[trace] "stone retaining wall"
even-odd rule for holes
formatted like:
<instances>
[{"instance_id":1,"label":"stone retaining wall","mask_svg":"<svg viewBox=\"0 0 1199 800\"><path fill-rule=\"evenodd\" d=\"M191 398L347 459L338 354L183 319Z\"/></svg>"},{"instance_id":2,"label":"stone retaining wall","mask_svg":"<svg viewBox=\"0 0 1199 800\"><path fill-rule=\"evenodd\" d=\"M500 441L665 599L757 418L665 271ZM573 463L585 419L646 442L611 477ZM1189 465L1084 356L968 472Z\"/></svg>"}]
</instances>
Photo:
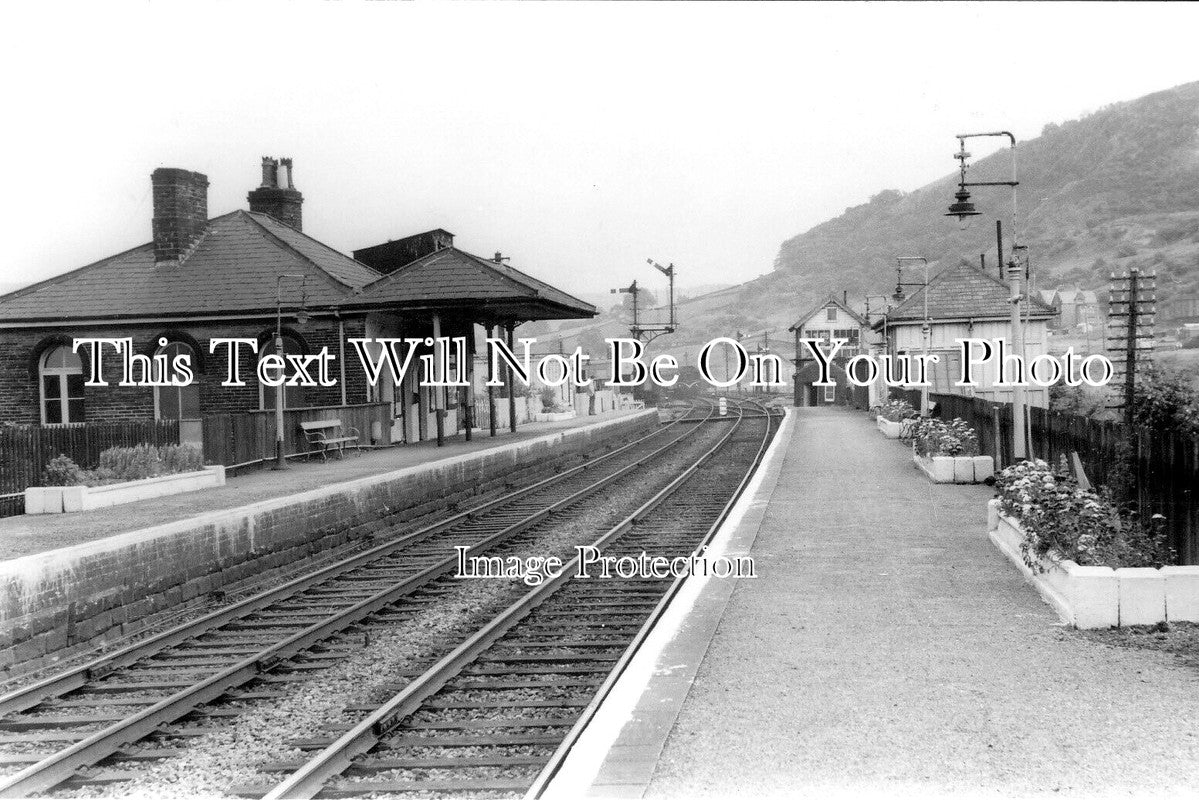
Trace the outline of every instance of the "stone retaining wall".
<instances>
[{"instance_id":1,"label":"stone retaining wall","mask_svg":"<svg viewBox=\"0 0 1199 800\"><path fill-rule=\"evenodd\" d=\"M547 471L615 439L647 432L659 424L656 409L301 493L0 563L0 676L20 664L22 672L144 628L164 612L176 613L181 606L201 603L214 592L236 588L239 583L262 580L272 569L300 566L306 561L329 556L332 550L472 497Z\"/></svg>"}]
</instances>

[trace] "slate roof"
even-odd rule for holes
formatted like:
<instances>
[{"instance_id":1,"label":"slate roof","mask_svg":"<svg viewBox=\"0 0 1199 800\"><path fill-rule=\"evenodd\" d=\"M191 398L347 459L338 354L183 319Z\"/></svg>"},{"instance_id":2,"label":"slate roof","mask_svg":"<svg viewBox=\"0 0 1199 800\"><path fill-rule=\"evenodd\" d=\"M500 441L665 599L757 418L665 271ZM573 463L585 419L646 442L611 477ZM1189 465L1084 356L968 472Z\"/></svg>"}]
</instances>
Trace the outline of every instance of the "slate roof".
<instances>
[{"instance_id":1,"label":"slate roof","mask_svg":"<svg viewBox=\"0 0 1199 800\"><path fill-rule=\"evenodd\" d=\"M310 308L331 306L380 277L379 273L265 214L239 210L210 220L207 229L191 254L180 264L155 264L152 242L0 297L0 322L149 317L185 317L275 310L277 275L304 274L306 301ZM299 288L294 282L286 285L297 306Z\"/></svg>"},{"instance_id":2,"label":"slate roof","mask_svg":"<svg viewBox=\"0 0 1199 800\"><path fill-rule=\"evenodd\" d=\"M1010 287L971 263L962 260L958 265L945 268L932 277L927 288L929 318L935 321L949 319L1010 319ZM926 289L922 286L885 316L889 324L907 321L924 321L924 293ZM1037 319L1055 316L1056 312L1035 296L1030 301L1029 316ZM873 327L880 330L885 321L880 319Z\"/></svg>"},{"instance_id":3,"label":"slate roof","mask_svg":"<svg viewBox=\"0 0 1199 800\"><path fill-rule=\"evenodd\" d=\"M800 316L796 322L787 329L791 332L799 329L819 312L831 304L836 306L847 313L850 317L860 325L867 326L867 321L832 294L828 298L809 310L806 314Z\"/></svg>"},{"instance_id":4,"label":"slate roof","mask_svg":"<svg viewBox=\"0 0 1199 800\"><path fill-rule=\"evenodd\" d=\"M372 306L427 307L472 304L531 308L563 318L589 317L596 313L595 307L548 284L507 265L488 260L453 247L447 247L422 257L364 287L361 292L344 302L343 306Z\"/></svg>"},{"instance_id":5,"label":"slate roof","mask_svg":"<svg viewBox=\"0 0 1199 800\"><path fill-rule=\"evenodd\" d=\"M269 313L275 310L278 275L305 275L304 297L307 308L373 308L492 305L503 316L527 319L591 317L597 313L595 307L509 266L481 258L452 247L427 255L386 276L265 214L240 210L212 219L192 252L179 264L155 264L152 242L0 297L0 323L160 318ZM300 289L295 280L286 283L285 307L299 307Z\"/></svg>"}]
</instances>

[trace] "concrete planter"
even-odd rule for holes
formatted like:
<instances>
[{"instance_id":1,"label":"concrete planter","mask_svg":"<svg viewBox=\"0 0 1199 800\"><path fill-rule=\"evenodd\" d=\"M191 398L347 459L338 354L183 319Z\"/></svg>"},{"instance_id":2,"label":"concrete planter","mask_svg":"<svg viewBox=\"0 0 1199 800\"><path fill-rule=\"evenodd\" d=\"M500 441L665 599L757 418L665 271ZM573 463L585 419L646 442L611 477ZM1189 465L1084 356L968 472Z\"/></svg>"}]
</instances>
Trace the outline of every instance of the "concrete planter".
<instances>
[{"instance_id":1,"label":"concrete planter","mask_svg":"<svg viewBox=\"0 0 1199 800\"><path fill-rule=\"evenodd\" d=\"M1046 602L1055 608L1064 621L1083 629L1155 624L1165 621L1199 622L1199 566L1169 566L1162 568L1133 568L1085 567L1067 559L1041 559L1045 572L1035 573L1023 561L1019 546L1025 535L1017 521L999 512L997 500L991 500L988 509L989 535L995 545L1020 569Z\"/></svg>"},{"instance_id":2,"label":"concrete planter","mask_svg":"<svg viewBox=\"0 0 1199 800\"><path fill-rule=\"evenodd\" d=\"M913 452L913 462L935 483L953 483L968 484L979 483L993 475L994 469L992 456L961 457L939 456L923 457Z\"/></svg>"},{"instance_id":3,"label":"concrete planter","mask_svg":"<svg viewBox=\"0 0 1199 800\"><path fill-rule=\"evenodd\" d=\"M534 422L554 422L572 419L577 415L574 410L559 412L538 412L531 415Z\"/></svg>"},{"instance_id":4,"label":"concrete planter","mask_svg":"<svg viewBox=\"0 0 1199 800\"><path fill-rule=\"evenodd\" d=\"M876 421L878 429L883 433L886 438L892 439L896 439L900 438L902 427L902 423L888 420L881 416L877 416Z\"/></svg>"},{"instance_id":5,"label":"concrete planter","mask_svg":"<svg viewBox=\"0 0 1199 800\"><path fill-rule=\"evenodd\" d=\"M156 497L187 492L225 484L225 471L222 465L204 467L198 471L166 475L140 480L94 487L81 486L31 487L25 490L25 513L30 514L73 512L111 506Z\"/></svg>"}]
</instances>

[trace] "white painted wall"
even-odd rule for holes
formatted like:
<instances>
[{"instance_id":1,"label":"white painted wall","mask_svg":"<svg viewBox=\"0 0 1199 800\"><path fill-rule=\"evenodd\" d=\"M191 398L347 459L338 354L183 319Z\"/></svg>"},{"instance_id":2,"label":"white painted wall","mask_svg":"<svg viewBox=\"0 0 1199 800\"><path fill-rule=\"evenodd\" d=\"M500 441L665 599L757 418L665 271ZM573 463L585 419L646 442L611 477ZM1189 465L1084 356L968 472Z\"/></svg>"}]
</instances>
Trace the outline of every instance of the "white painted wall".
<instances>
[{"instance_id":1,"label":"white painted wall","mask_svg":"<svg viewBox=\"0 0 1199 800\"><path fill-rule=\"evenodd\" d=\"M967 338L995 339L1000 338L1010 341L1010 321L934 321L931 325L930 352L940 355L941 363L934 368L932 392L982 397L997 402L1011 402L1012 389L993 387L998 377L998 365L989 363L982 368L975 368L979 385L975 388L952 386L961 376L959 340ZM890 324L888 333L894 353L921 353L924 347L921 322L907 323ZM1033 320L1026 324L1024 329L1026 362L1036 356L1049 353L1047 321ZM1049 399L1048 389L1033 386L1026 389L1025 398L1031 407L1048 407Z\"/></svg>"},{"instance_id":2,"label":"white painted wall","mask_svg":"<svg viewBox=\"0 0 1199 800\"><path fill-rule=\"evenodd\" d=\"M818 331L823 338L830 338L834 330L855 329L859 330L860 349L881 340L881 336L875 333L869 328L862 325L834 303L829 303L820 309L798 326L800 335L805 337L808 331ZM828 312L830 308L835 314L835 319L828 319ZM840 352L844 353L849 349L848 345ZM801 353L801 357L806 357L807 353Z\"/></svg>"}]
</instances>

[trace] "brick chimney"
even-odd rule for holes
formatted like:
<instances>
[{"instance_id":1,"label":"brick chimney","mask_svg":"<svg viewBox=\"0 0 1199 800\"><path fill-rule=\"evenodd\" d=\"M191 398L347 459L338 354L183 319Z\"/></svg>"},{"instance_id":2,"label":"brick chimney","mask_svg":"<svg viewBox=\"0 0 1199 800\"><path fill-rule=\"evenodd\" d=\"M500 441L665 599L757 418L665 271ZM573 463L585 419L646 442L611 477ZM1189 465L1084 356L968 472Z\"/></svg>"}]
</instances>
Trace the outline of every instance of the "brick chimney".
<instances>
[{"instance_id":1,"label":"brick chimney","mask_svg":"<svg viewBox=\"0 0 1199 800\"><path fill-rule=\"evenodd\" d=\"M153 206L152 228L155 259L156 263L177 263L186 257L199 240L207 225L207 198L208 178L203 174L175 168L158 168L152 172Z\"/></svg>"},{"instance_id":2,"label":"brick chimney","mask_svg":"<svg viewBox=\"0 0 1199 800\"><path fill-rule=\"evenodd\" d=\"M250 211L268 214L280 221L298 230L302 230L302 209L303 196L294 186L292 169L294 164L290 158L275 159L270 157L262 157L262 184L248 194Z\"/></svg>"}]
</instances>

